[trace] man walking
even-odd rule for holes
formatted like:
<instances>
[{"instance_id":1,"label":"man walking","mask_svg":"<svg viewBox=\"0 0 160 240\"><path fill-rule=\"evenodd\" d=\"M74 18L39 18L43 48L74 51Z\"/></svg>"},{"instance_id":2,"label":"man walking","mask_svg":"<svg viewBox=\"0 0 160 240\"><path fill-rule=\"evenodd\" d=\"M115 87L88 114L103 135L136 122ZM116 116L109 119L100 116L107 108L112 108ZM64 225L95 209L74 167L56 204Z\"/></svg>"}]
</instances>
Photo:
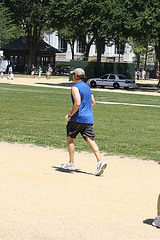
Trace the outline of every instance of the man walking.
<instances>
[{"instance_id":1,"label":"man walking","mask_svg":"<svg viewBox=\"0 0 160 240\"><path fill-rule=\"evenodd\" d=\"M100 176L103 172L107 165L104 161L102 161L100 156L99 149L97 145L94 140L95 132L93 128L93 114L92 107L95 106L95 101L93 96L91 93L90 87L83 81L85 78L85 73L83 69L81 68L76 68L75 70L70 73L73 74L73 80L75 84L71 89L71 96L73 104L72 110L71 110L70 114L66 115L65 118L68 122L67 127L67 139L69 155L70 160L69 163L60 165L65 169L74 170L75 170L74 157L74 152L75 148L74 144L74 140L80 132L83 137L88 143L92 149L96 157L97 161L97 170L95 174L95 176Z\"/></svg>"}]
</instances>

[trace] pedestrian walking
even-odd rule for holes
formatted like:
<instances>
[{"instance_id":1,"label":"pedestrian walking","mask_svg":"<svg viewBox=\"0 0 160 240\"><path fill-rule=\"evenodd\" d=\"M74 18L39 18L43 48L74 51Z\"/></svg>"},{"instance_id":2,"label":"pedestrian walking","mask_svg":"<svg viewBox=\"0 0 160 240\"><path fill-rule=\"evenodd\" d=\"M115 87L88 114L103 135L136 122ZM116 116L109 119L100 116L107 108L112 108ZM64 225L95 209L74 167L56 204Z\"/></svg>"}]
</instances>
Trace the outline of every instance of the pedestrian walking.
<instances>
[{"instance_id":1,"label":"pedestrian walking","mask_svg":"<svg viewBox=\"0 0 160 240\"><path fill-rule=\"evenodd\" d=\"M46 72L46 78L49 79L50 78L52 73L52 69L50 65L51 64L48 64L48 68Z\"/></svg>"},{"instance_id":2,"label":"pedestrian walking","mask_svg":"<svg viewBox=\"0 0 160 240\"><path fill-rule=\"evenodd\" d=\"M146 78L146 72L143 68L142 70L142 80L145 80Z\"/></svg>"},{"instance_id":3,"label":"pedestrian walking","mask_svg":"<svg viewBox=\"0 0 160 240\"><path fill-rule=\"evenodd\" d=\"M41 66L40 65L38 71L39 77L37 78L41 78L41 75L43 71L42 70Z\"/></svg>"},{"instance_id":4,"label":"pedestrian walking","mask_svg":"<svg viewBox=\"0 0 160 240\"><path fill-rule=\"evenodd\" d=\"M71 89L71 95L73 106L70 113L69 114L65 116L65 118L68 122L66 127L67 129L67 139L69 155L69 162L66 164L61 164L62 168L71 170L75 170L74 153L75 148L74 141L74 140L79 133L81 134L84 139L85 139L92 149L96 157L97 161L97 169L95 175L98 176L102 174L107 165L104 161L101 160L99 149L95 141L94 142L95 132L93 128L93 114L92 107L95 106L95 101L94 97L91 93L90 87L83 81L85 78L85 71L81 68L77 68L73 71L71 71L71 74L73 74L73 80L75 84Z\"/></svg>"},{"instance_id":5,"label":"pedestrian walking","mask_svg":"<svg viewBox=\"0 0 160 240\"><path fill-rule=\"evenodd\" d=\"M137 80L140 80L140 70L138 68L137 73Z\"/></svg>"},{"instance_id":6,"label":"pedestrian walking","mask_svg":"<svg viewBox=\"0 0 160 240\"><path fill-rule=\"evenodd\" d=\"M11 65L10 64L8 71L8 75L7 79L9 79L13 80L12 76L10 75L13 75L13 69Z\"/></svg>"},{"instance_id":7,"label":"pedestrian walking","mask_svg":"<svg viewBox=\"0 0 160 240\"><path fill-rule=\"evenodd\" d=\"M35 68L34 64L32 64L31 71L31 76L35 78Z\"/></svg>"},{"instance_id":8,"label":"pedestrian walking","mask_svg":"<svg viewBox=\"0 0 160 240\"><path fill-rule=\"evenodd\" d=\"M10 75L12 81L14 78L14 76L13 71Z\"/></svg>"},{"instance_id":9,"label":"pedestrian walking","mask_svg":"<svg viewBox=\"0 0 160 240\"><path fill-rule=\"evenodd\" d=\"M3 71L0 72L1 79L3 79Z\"/></svg>"}]
</instances>

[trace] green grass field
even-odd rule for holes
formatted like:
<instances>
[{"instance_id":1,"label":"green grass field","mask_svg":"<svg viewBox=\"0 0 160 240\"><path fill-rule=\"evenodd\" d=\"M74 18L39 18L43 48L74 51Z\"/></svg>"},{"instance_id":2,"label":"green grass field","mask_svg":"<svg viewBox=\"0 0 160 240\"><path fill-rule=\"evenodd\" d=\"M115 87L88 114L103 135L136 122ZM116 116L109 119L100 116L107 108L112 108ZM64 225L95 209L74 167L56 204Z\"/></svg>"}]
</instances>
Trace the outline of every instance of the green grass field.
<instances>
[{"instance_id":1,"label":"green grass field","mask_svg":"<svg viewBox=\"0 0 160 240\"><path fill-rule=\"evenodd\" d=\"M0 107L1 119L0 140L9 142L30 143L43 146L49 146L59 148L67 148L66 137L66 121L64 117L69 112L72 105L70 95L70 90L17 85L5 84L0 84ZM101 151L105 152L107 154L119 154L123 156L133 156L156 161L160 159L160 122L159 117L160 107L146 107L115 105L106 105L97 103L93 110L94 114L94 128L96 132L96 137L95 139ZM160 97L155 96L100 92L93 91L96 101L116 102L127 103L136 103L156 105L160 105ZM75 140L76 150L81 151L83 150L90 151L89 145L78 135L77 140Z\"/></svg>"}]
</instances>

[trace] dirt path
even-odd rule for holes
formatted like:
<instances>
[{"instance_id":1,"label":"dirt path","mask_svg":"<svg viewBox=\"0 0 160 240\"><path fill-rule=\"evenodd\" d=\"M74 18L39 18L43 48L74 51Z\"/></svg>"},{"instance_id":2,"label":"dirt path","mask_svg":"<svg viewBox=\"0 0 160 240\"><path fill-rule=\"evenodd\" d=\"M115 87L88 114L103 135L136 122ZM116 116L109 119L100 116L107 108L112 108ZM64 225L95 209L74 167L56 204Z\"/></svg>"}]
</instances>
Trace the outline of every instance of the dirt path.
<instances>
[{"instance_id":1,"label":"dirt path","mask_svg":"<svg viewBox=\"0 0 160 240\"><path fill-rule=\"evenodd\" d=\"M38 147L30 145L14 144L0 142L0 177L1 181L0 186L0 204L1 208L0 219L0 240L69 240L73 239L100 240L155 240L159 239L160 234L160 230L150 225L156 214L156 208L157 194L159 193L160 167L158 164L152 161L144 161L132 158L121 158L117 156L107 156L103 155L102 159L108 163L108 167L102 177L95 177L95 158L93 154L83 153L76 153L76 171L72 172L63 171L60 167L61 163L68 161L68 152L64 150L60 150L49 148Z\"/></svg>"}]
</instances>

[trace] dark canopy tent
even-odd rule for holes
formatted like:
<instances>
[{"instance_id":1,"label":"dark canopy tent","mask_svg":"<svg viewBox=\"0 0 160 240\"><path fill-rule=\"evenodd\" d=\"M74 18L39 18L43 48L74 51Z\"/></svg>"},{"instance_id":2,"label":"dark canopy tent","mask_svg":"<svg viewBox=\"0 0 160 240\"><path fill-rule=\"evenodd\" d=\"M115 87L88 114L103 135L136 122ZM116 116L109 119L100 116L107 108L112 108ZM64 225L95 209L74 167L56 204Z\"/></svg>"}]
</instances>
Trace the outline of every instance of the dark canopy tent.
<instances>
[{"instance_id":1,"label":"dark canopy tent","mask_svg":"<svg viewBox=\"0 0 160 240\"><path fill-rule=\"evenodd\" d=\"M20 38L1 48L6 59L10 61L10 63L13 67L15 72L20 72L22 73L26 71L27 73L28 69L28 60L29 50L27 41L25 37L20 37ZM45 72L49 63L52 67L55 66L55 57L56 53L61 53L59 50L46 43L44 40L40 40L38 44L35 56L34 63L33 63L35 66L37 70L40 65Z\"/></svg>"}]
</instances>

